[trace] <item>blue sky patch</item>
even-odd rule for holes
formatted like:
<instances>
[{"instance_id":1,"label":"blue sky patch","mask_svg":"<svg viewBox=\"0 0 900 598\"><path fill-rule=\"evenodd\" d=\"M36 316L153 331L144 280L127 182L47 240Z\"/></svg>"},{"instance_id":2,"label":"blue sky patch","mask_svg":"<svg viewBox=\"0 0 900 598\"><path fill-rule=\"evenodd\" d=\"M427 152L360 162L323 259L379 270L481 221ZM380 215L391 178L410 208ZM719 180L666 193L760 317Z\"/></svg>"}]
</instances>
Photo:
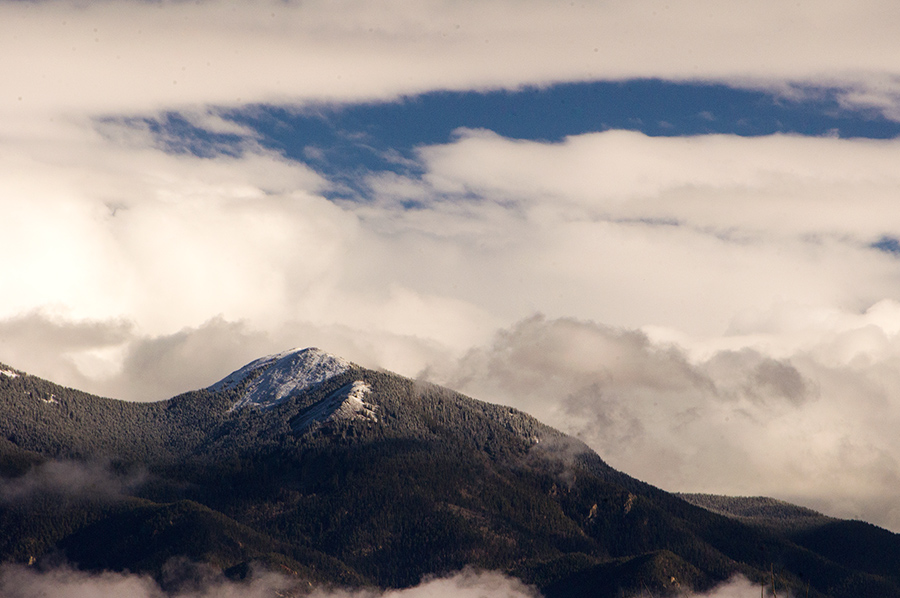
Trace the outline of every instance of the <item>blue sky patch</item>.
<instances>
[{"instance_id":1,"label":"blue sky patch","mask_svg":"<svg viewBox=\"0 0 900 598\"><path fill-rule=\"evenodd\" d=\"M883 236L876 242L871 245L872 248L898 256L900 256L900 239L890 236Z\"/></svg>"},{"instance_id":2,"label":"blue sky patch","mask_svg":"<svg viewBox=\"0 0 900 598\"><path fill-rule=\"evenodd\" d=\"M874 111L850 110L839 105L836 90L807 90L802 100L785 99L762 91L731 88L720 84L675 83L658 80L634 80L622 82L573 83L512 91L470 92L433 92L392 102L296 107L261 105L221 112L222 117L257 131L259 144L309 165L335 184L330 196L362 200L368 193L363 181L367 173L385 171L414 176L421 173L415 154L416 147L450 142L457 128L487 129L508 138L554 142L573 135L617 129L638 131L651 136L681 136L711 134L758 136L780 133L813 136L857 137L882 139L900 136L900 124ZM174 112L146 121L167 150L204 155L239 152L240 136L229 134L214 134L199 129Z\"/></svg>"}]
</instances>

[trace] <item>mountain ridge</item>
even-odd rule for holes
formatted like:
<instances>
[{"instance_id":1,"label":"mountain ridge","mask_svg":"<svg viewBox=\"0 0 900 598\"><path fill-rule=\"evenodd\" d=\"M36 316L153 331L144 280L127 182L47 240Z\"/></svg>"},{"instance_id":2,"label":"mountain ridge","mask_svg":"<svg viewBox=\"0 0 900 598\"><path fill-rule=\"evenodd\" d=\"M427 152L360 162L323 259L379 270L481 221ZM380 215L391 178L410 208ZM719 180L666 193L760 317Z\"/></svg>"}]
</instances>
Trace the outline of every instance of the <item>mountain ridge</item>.
<instances>
[{"instance_id":1,"label":"mountain ridge","mask_svg":"<svg viewBox=\"0 0 900 598\"><path fill-rule=\"evenodd\" d=\"M206 389L212 392L234 389L241 386L245 387L240 400L233 406L232 410L250 406L261 408L270 408L289 398L321 384L334 376L342 374L351 367L351 362L327 353L317 348L310 347L293 349L258 359L237 370Z\"/></svg>"},{"instance_id":2,"label":"mountain ridge","mask_svg":"<svg viewBox=\"0 0 900 598\"><path fill-rule=\"evenodd\" d=\"M387 588L412 586L424 576L445 574L469 566L502 571L538 587L550 598L636 592L645 587L662 596L708 588L737 574L762 583L777 568L781 587L805 588L812 579L810 596L848 597L861 591L880 596L900 596L900 577L884 558L863 562L834 549L834 543L862 536L874 542L868 552L896 548L897 535L854 528L814 526L804 530L770 527L713 512L613 469L584 444L513 408L481 402L439 386L365 368L315 349L295 349L253 361L212 385L155 403L126 403L68 389L26 374L0 376L0 488L32 481L33 504L0 499L0 535L12 539L0 547L0 559L25 563L60 550L80 567L126 569L159 576L167 560L180 556L212 564L224 572L246 572L254 561L316 583ZM101 464L98 485L109 485L115 492L69 495L53 503L45 474L50 463L70 463L74 473L86 463ZM128 529L130 536L160 538L104 553L102 539L110 529ZM180 513L171 521L159 513Z\"/></svg>"}]
</instances>

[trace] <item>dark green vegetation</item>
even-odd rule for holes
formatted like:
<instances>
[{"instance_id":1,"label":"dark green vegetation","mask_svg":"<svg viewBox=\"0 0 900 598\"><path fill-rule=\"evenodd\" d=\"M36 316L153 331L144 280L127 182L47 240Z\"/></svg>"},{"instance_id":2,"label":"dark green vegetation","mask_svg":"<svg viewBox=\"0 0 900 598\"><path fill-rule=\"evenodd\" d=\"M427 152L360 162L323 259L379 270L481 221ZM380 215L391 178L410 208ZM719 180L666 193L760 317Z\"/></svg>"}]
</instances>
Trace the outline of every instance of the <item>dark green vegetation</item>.
<instances>
[{"instance_id":1,"label":"dark green vegetation","mask_svg":"<svg viewBox=\"0 0 900 598\"><path fill-rule=\"evenodd\" d=\"M161 403L135 404L96 397L25 375L0 377L0 560L26 563L62 557L83 569L146 572L158 577L177 559L209 564L232 577L244 576L253 562L319 585L402 587L417 584L425 574L451 573L467 566L506 572L540 588L548 598L635 595L673 595L684 589L706 589L737 574L766 584L774 572L780 587L811 597L900 596L900 536L864 523L834 520L778 501L671 495L612 469L584 445L515 410L476 401L447 390L389 374L352 367L315 388L267 410L252 408L229 412L245 386L222 392L194 391ZM377 421L367 418L310 419L317 407L356 380L368 383Z\"/></svg>"},{"instance_id":2,"label":"dark green vegetation","mask_svg":"<svg viewBox=\"0 0 900 598\"><path fill-rule=\"evenodd\" d=\"M679 494L676 495L690 503L706 509L755 526L767 528L774 532L784 535L809 529L817 529L836 520L810 509L767 497L734 497L704 494Z\"/></svg>"}]
</instances>

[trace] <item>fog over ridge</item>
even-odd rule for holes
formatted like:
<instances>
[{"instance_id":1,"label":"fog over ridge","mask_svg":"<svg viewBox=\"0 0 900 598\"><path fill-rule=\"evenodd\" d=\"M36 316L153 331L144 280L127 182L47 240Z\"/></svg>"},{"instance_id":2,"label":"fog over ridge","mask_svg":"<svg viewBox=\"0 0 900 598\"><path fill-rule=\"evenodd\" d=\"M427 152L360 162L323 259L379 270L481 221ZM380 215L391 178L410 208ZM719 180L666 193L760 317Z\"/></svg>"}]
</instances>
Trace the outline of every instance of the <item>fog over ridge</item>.
<instances>
[{"instance_id":1,"label":"fog over ridge","mask_svg":"<svg viewBox=\"0 0 900 598\"><path fill-rule=\"evenodd\" d=\"M516 580L495 572L480 572L465 570L448 576L425 579L420 585L405 589L380 591L309 588L284 575L256 570L250 580L234 582L211 574L205 578L201 575L196 580L182 580L181 587L168 591L146 576L115 572L92 573L80 572L64 566L41 570L18 565L1 565L0 570L0 593L6 598L34 598L51 595L62 595L74 598L267 598L278 596L305 596L316 598L541 598L540 593ZM707 592L683 595L686 598L755 598L759 588L742 578L738 577Z\"/></svg>"},{"instance_id":2,"label":"fog over ridge","mask_svg":"<svg viewBox=\"0 0 900 598\"><path fill-rule=\"evenodd\" d=\"M0 503L16 503L28 500L38 494L61 495L71 497L87 497L112 500L124 496L147 481L149 475L147 471L140 469L125 473L113 471L108 462L100 461L49 460L32 466L22 475L12 478L0 477Z\"/></svg>"}]
</instances>

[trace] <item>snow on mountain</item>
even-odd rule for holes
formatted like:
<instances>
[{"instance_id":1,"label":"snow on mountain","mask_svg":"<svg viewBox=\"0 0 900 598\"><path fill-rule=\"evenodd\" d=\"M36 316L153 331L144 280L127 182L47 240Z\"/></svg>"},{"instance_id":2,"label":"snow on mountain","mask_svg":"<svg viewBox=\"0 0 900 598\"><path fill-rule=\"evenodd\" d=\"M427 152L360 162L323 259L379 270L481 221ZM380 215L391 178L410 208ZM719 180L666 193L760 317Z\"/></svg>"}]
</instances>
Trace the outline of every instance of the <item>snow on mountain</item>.
<instances>
[{"instance_id":1,"label":"snow on mountain","mask_svg":"<svg viewBox=\"0 0 900 598\"><path fill-rule=\"evenodd\" d=\"M249 380L240 399L233 405L232 411L248 406L255 406L261 408L270 408L289 398L321 384L331 378L348 370L351 364L349 361L329 354L316 348L292 350L258 359L231 374L207 389L214 391L230 390Z\"/></svg>"},{"instance_id":2,"label":"snow on mountain","mask_svg":"<svg viewBox=\"0 0 900 598\"><path fill-rule=\"evenodd\" d=\"M377 406L365 401L365 397L372 391L369 385L362 381L356 381L342 387L326 398L308 409L294 424L294 429L299 430L305 429L315 422L358 420L378 421L376 413Z\"/></svg>"},{"instance_id":3,"label":"snow on mountain","mask_svg":"<svg viewBox=\"0 0 900 598\"><path fill-rule=\"evenodd\" d=\"M18 377L18 373L15 372L11 370L1 369L0 370L0 375L3 375L10 378L14 378Z\"/></svg>"}]
</instances>

